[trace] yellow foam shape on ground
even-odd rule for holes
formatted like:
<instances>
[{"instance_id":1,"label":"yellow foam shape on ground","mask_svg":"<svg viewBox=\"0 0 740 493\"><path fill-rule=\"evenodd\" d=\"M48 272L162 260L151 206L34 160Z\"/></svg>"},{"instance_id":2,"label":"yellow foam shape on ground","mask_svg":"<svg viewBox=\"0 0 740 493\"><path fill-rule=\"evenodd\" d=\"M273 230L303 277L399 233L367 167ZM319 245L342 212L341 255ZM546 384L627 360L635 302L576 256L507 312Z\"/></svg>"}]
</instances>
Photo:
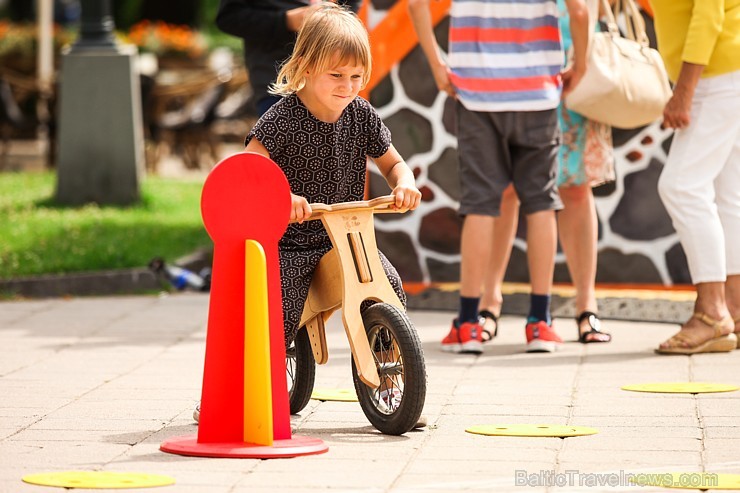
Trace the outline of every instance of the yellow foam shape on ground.
<instances>
[{"instance_id":1,"label":"yellow foam shape on ground","mask_svg":"<svg viewBox=\"0 0 740 493\"><path fill-rule=\"evenodd\" d=\"M663 383L655 383L633 384L622 386L621 390L640 392L665 393L702 393L729 392L738 390L740 387L734 385L702 382L665 382Z\"/></svg>"},{"instance_id":2,"label":"yellow foam shape on ground","mask_svg":"<svg viewBox=\"0 0 740 493\"><path fill-rule=\"evenodd\" d=\"M26 475L21 479L26 483L45 486L68 488L104 489L143 488L165 486L175 484L175 479L169 476L140 473L127 473L103 471L67 471L63 472L42 473Z\"/></svg>"},{"instance_id":3,"label":"yellow foam shape on ground","mask_svg":"<svg viewBox=\"0 0 740 493\"><path fill-rule=\"evenodd\" d=\"M596 429L580 426L557 425L507 424L495 425L481 425L469 427L465 431L469 433L491 436L509 436L532 437L569 437L591 435L598 433Z\"/></svg>"},{"instance_id":4,"label":"yellow foam shape on ground","mask_svg":"<svg viewBox=\"0 0 740 493\"><path fill-rule=\"evenodd\" d=\"M668 488L682 489L719 490L740 490L740 475L736 474L698 473L678 472L670 472L666 473L638 473L630 478L630 482L642 486L658 486Z\"/></svg>"},{"instance_id":5,"label":"yellow foam shape on ground","mask_svg":"<svg viewBox=\"0 0 740 493\"><path fill-rule=\"evenodd\" d=\"M348 389L315 389L312 393L311 398L315 400L328 401L351 402L357 402L358 400L357 396L354 390Z\"/></svg>"},{"instance_id":6,"label":"yellow foam shape on ground","mask_svg":"<svg viewBox=\"0 0 740 493\"><path fill-rule=\"evenodd\" d=\"M271 370L267 273L265 253L260 243L253 240L245 240L245 307L244 372L244 424L243 437L246 442L272 447L274 438L272 404Z\"/></svg>"}]
</instances>

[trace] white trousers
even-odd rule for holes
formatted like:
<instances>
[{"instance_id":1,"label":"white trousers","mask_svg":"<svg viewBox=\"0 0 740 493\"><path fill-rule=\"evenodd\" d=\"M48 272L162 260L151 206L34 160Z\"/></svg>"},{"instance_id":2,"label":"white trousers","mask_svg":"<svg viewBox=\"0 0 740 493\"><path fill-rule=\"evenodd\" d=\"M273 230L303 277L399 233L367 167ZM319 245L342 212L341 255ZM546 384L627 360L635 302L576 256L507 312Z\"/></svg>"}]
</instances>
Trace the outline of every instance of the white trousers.
<instances>
[{"instance_id":1,"label":"white trousers","mask_svg":"<svg viewBox=\"0 0 740 493\"><path fill-rule=\"evenodd\" d=\"M658 184L660 196L671 218L687 257L693 284L708 282L725 282L728 275L740 275L740 70L731 73L699 80L691 109L691 120L687 128L675 132L670 151Z\"/></svg>"}]
</instances>

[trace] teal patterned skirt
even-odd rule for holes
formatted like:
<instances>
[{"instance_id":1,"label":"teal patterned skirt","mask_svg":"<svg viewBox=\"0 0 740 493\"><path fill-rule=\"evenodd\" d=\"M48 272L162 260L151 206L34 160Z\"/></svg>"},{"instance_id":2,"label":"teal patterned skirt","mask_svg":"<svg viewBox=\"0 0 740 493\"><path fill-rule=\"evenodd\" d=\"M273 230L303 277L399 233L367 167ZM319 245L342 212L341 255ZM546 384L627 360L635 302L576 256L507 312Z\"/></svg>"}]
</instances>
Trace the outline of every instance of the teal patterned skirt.
<instances>
[{"instance_id":1,"label":"teal patterned skirt","mask_svg":"<svg viewBox=\"0 0 740 493\"><path fill-rule=\"evenodd\" d=\"M557 186L562 187L588 184L594 187L614 180L614 157L611 132L610 126L590 120L579 114L569 110L561 102L558 111L562 135L562 143L559 150L559 164Z\"/></svg>"},{"instance_id":2,"label":"teal patterned skirt","mask_svg":"<svg viewBox=\"0 0 740 493\"><path fill-rule=\"evenodd\" d=\"M611 126L592 121L579 114L566 109L561 101L558 112L562 138L562 143L559 153L558 187L575 186L587 184L597 186L614 180L614 157L611 132ZM564 0L557 1L560 14L559 23L564 51L567 53L572 44L568 13ZM597 22L595 29L599 30Z\"/></svg>"}]
</instances>

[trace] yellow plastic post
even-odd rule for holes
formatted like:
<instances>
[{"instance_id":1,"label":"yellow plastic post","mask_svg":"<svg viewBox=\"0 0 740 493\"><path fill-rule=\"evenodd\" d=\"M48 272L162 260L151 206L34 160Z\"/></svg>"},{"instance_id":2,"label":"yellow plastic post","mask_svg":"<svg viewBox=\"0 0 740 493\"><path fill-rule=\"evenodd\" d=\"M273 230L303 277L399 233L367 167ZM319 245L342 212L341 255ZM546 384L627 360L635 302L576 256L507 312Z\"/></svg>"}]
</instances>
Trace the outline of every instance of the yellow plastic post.
<instances>
[{"instance_id":1,"label":"yellow plastic post","mask_svg":"<svg viewBox=\"0 0 740 493\"><path fill-rule=\"evenodd\" d=\"M259 242L252 240L245 240L245 306L244 373L244 441L272 447L274 438L273 428L270 353L269 320L266 259L264 250Z\"/></svg>"}]
</instances>

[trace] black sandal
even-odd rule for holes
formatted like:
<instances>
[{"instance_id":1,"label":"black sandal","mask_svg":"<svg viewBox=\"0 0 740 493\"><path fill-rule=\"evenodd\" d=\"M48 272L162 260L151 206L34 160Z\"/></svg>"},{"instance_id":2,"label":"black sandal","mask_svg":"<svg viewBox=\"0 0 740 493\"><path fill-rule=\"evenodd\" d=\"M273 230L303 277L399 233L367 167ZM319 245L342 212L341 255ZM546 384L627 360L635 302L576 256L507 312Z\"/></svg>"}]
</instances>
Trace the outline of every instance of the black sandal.
<instances>
[{"instance_id":1,"label":"black sandal","mask_svg":"<svg viewBox=\"0 0 740 493\"><path fill-rule=\"evenodd\" d=\"M601 322L597 315L593 312L588 311L584 311L576 318L578 335L578 341L583 344L594 343L605 343L611 341L611 334L600 331ZM590 330L581 333L581 325L584 320L587 320Z\"/></svg>"},{"instance_id":2,"label":"black sandal","mask_svg":"<svg viewBox=\"0 0 740 493\"><path fill-rule=\"evenodd\" d=\"M481 321L481 326L483 327L482 342L489 342L497 336L499 321L497 316L488 310L481 310L479 313L479 317L484 320ZM493 333L485 327L491 323L493 324Z\"/></svg>"}]
</instances>

